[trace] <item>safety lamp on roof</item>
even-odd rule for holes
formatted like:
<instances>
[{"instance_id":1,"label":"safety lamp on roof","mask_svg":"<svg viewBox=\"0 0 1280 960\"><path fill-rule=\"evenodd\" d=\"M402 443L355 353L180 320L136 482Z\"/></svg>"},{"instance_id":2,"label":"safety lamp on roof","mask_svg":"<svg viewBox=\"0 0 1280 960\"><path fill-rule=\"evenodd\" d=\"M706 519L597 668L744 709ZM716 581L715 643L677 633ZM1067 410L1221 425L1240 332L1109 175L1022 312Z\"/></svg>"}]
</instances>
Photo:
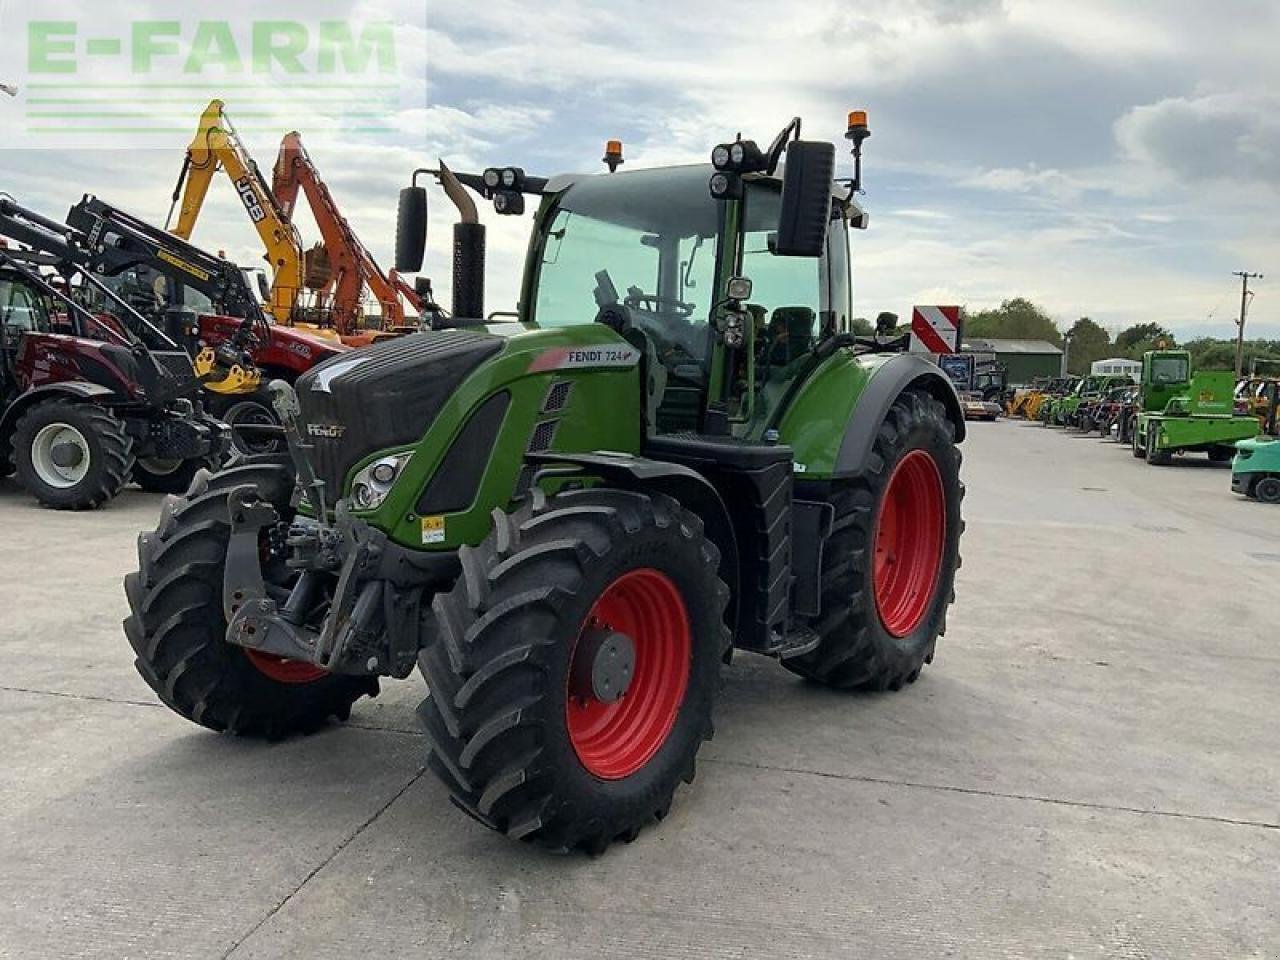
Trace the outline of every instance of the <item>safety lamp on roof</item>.
<instances>
[{"instance_id":1,"label":"safety lamp on roof","mask_svg":"<svg viewBox=\"0 0 1280 960\"><path fill-rule=\"evenodd\" d=\"M611 139L607 141L604 155L602 160L608 167L611 173L616 171L617 167L624 163L623 148L621 140Z\"/></svg>"}]
</instances>

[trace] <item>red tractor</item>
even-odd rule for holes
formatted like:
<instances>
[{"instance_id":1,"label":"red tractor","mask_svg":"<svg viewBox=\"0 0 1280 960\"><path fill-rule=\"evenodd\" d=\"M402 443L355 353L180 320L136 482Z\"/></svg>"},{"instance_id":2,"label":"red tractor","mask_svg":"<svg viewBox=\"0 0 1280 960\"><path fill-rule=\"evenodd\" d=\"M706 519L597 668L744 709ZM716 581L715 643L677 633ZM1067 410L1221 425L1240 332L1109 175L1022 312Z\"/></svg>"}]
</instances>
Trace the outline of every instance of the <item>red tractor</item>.
<instances>
[{"instance_id":1,"label":"red tractor","mask_svg":"<svg viewBox=\"0 0 1280 960\"><path fill-rule=\"evenodd\" d=\"M165 289L150 311L173 338L184 341L190 352L237 350L247 316L253 319L253 335L244 367L250 378L234 384L209 382L208 409L233 428L233 441L242 453L253 454L282 449L277 420L265 389L266 383L279 378L289 383L317 364L351 348L303 328L271 323L243 270L231 262L198 249L186 241L90 194L68 210L67 223L86 238L83 265L101 277L119 277L133 270L149 279L164 277ZM204 373L206 366L197 356L197 369Z\"/></svg>"},{"instance_id":2,"label":"red tractor","mask_svg":"<svg viewBox=\"0 0 1280 960\"><path fill-rule=\"evenodd\" d=\"M131 479L149 491L182 493L200 468L214 468L223 461L229 444L229 429L202 411L200 384L190 358L173 339L134 311L77 262L74 231L0 197L0 233L36 249L0 248L0 475L16 471L20 483L47 507L76 510L96 508L115 496ZM125 321L120 325L102 322L74 297L84 289L112 301Z\"/></svg>"}]
</instances>

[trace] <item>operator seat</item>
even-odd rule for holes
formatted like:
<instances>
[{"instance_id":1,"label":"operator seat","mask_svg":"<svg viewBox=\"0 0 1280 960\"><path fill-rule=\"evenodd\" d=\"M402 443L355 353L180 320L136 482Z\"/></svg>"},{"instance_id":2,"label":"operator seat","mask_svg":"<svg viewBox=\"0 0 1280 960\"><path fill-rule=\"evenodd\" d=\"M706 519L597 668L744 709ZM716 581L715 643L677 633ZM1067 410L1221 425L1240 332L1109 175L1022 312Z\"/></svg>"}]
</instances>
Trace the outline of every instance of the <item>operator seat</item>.
<instances>
[{"instance_id":1,"label":"operator seat","mask_svg":"<svg viewBox=\"0 0 1280 960\"><path fill-rule=\"evenodd\" d=\"M811 351L813 345L815 312L807 306L787 306L774 309L768 331L770 345L767 362L772 369L786 367Z\"/></svg>"}]
</instances>

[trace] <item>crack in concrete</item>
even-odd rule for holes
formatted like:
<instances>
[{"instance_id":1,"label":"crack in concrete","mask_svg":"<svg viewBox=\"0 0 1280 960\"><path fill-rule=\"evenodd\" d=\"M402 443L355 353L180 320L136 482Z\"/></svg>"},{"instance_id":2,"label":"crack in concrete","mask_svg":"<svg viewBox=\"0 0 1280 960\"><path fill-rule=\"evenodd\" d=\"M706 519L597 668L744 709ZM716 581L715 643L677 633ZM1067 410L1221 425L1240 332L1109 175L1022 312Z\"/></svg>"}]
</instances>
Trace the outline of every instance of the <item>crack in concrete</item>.
<instances>
[{"instance_id":1,"label":"crack in concrete","mask_svg":"<svg viewBox=\"0 0 1280 960\"><path fill-rule=\"evenodd\" d=\"M287 905L315 877L332 862L359 836L378 819L416 783L426 771L426 766L421 766L411 778L369 817L352 832L338 843L333 850L305 875L299 883L285 896L276 903L262 918L243 934L234 940L230 946L221 956L221 960L227 960Z\"/></svg>"},{"instance_id":2,"label":"crack in concrete","mask_svg":"<svg viewBox=\"0 0 1280 960\"><path fill-rule=\"evenodd\" d=\"M940 784L854 774L847 774L718 758L699 758L699 763L718 764L754 769L881 785L921 789L997 799L1006 799L1049 804L1077 808L1207 822L1280 831L1280 823L1242 819L1221 816L1139 808L1130 806L999 791L945 784Z\"/></svg>"},{"instance_id":3,"label":"crack in concrete","mask_svg":"<svg viewBox=\"0 0 1280 960\"><path fill-rule=\"evenodd\" d=\"M84 694L0 685L0 692L6 692L42 696L49 696L80 701L97 702L144 707L165 707L159 702L115 698L98 695Z\"/></svg>"}]
</instances>

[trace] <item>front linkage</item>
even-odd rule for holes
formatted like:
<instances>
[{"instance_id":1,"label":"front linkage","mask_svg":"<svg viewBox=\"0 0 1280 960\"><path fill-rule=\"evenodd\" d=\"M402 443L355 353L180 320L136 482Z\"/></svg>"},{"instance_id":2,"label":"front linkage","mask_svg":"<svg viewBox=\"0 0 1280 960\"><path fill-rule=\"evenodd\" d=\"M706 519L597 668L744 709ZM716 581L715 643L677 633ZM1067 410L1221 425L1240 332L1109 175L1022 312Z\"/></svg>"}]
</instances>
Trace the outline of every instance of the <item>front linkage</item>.
<instances>
[{"instance_id":1,"label":"front linkage","mask_svg":"<svg viewBox=\"0 0 1280 960\"><path fill-rule=\"evenodd\" d=\"M298 493L316 515L287 517L251 483L236 487L226 496L229 528L222 602L227 622L226 641L266 656L312 664L328 672L351 675L407 677L417 661L425 595L455 580L459 566L455 553L425 553L404 548L364 521L352 516L346 500L337 501L332 524L326 518L324 482L318 478L309 458L309 447L298 428L300 412L293 388L278 380L271 385L273 403L282 423L298 481ZM263 570L264 543L268 553L298 575L282 601L279 588L269 589ZM323 605L328 611L319 625L314 623L314 611Z\"/></svg>"}]
</instances>

